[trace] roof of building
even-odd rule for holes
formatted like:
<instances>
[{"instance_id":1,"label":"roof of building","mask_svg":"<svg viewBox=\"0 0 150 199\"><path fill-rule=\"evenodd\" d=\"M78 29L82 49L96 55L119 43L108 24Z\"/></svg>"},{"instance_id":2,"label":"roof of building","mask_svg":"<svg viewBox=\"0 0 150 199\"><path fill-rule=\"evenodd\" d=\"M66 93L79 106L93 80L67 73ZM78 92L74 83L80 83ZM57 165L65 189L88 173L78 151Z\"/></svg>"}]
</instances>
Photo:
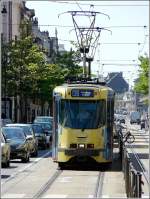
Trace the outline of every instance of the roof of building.
<instances>
[{"instance_id":1,"label":"roof of building","mask_svg":"<svg viewBox=\"0 0 150 199\"><path fill-rule=\"evenodd\" d=\"M106 79L106 81L107 85L113 89L113 91L114 89L116 93L122 93L128 91L129 87L128 83L126 82L122 75L122 72L112 72L114 73L109 73Z\"/></svg>"}]
</instances>

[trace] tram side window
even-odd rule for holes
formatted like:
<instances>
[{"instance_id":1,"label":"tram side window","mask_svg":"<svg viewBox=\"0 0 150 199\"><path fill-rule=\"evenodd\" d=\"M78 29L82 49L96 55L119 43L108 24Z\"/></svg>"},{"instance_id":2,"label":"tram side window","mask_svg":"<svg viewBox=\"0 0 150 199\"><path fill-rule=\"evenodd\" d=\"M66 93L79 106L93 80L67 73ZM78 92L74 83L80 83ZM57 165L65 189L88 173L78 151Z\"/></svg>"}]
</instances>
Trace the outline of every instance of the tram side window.
<instances>
[{"instance_id":1,"label":"tram side window","mask_svg":"<svg viewBox=\"0 0 150 199\"><path fill-rule=\"evenodd\" d=\"M63 121L65 114L65 110L64 106L65 106L63 99L61 102L61 107L59 111L59 116L60 114L59 121L61 125L63 122Z\"/></svg>"},{"instance_id":2,"label":"tram side window","mask_svg":"<svg viewBox=\"0 0 150 199\"><path fill-rule=\"evenodd\" d=\"M107 121L109 122L113 122L114 112L114 100L112 99L110 100L108 100L107 105Z\"/></svg>"},{"instance_id":3,"label":"tram side window","mask_svg":"<svg viewBox=\"0 0 150 199\"><path fill-rule=\"evenodd\" d=\"M74 114L71 107L74 107L74 105L70 104L69 100L61 100L61 104L59 112L59 123L64 126L68 126L69 127L71 123L71 126L74 121Z\"/></svg>"},{"instance_id":4,"label":"tram side window","mask_svg":"<svg viewBox=\"0 0 150 199\"><path fill-rule=\"evenodd\" d=\"M99 127L100 127L106 124L106 101L104 100L100 100L99 107L98 105L97 113L99 116L95 117L99 119Z\"/></svg>"}]
</instances>

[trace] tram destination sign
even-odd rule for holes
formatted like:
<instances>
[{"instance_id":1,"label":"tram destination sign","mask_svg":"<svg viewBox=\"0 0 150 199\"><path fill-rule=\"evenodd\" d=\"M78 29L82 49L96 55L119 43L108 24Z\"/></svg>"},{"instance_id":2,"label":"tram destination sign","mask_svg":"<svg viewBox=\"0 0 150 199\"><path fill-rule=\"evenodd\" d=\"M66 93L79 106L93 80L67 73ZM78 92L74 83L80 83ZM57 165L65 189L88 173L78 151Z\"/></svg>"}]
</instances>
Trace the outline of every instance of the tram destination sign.
<instances>
[{"instance_id":1,"label":"tram destination sign","mask_svg":"<svg viewBox=\"0 0 150 199\"><path fill-rule=\"evenodd\" d=\"M94 90L84 89L72 89L71 94L72 97L94 97Z\"/></svg>"}]
</instances>

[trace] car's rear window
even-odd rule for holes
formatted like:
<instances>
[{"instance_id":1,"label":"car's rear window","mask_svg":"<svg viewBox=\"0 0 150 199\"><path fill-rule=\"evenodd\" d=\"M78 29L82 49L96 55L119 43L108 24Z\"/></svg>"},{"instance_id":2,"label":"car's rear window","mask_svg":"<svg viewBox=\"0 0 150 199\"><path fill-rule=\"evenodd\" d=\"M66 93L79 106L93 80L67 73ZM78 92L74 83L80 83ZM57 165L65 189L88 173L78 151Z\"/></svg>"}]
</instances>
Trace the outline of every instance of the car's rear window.
<instances>
[{"instance_id":1,"label":"car's rear window","mask_svg":"<svg viewBox=\"0 0 150 199\"><path fill-rule=\"evenodd\" d=\"M41 126L37 125L32 125L32 127L34 131L34 132L38 134L43 133L43 130Z\"/></svg>"}]
</instances>

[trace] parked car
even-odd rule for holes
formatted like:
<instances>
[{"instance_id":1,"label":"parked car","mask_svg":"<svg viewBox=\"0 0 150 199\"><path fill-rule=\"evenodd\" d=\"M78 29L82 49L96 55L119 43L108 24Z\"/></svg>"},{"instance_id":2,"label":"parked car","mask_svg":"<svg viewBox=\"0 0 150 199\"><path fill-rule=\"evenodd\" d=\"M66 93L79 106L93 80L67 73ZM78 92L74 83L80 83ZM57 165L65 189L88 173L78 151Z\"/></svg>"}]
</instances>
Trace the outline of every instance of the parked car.
<instances>
[{"instance_id":1,"label":"parked car","mask_svg":"<svg viewBox=\"0 0 150 199\"><path fill-rule=\"evenodd\" d=\"M46 122L38 122L34 124L40 124L44 130L44 131L46 135L46 142L48 147L49 147L52 141L52 123Z\"/></svg>"},{"instance_id":2,"label":"parked car","mask_svg":"<svg viewBox=\"0 0 150 199\"><path fill-rule=\"evenodd\" d=\"M9 143L7 143L6 139L1 131L1 163L2 167L9 167L10 163L10 147Z\"/></svg>"},{"instance_id":3,"label":"parked car","mask_svg":"<svg viewBox=\"0 0 150 199\"><path fill-rule=\"evenodd\" d=\"M36 116L36 118L35 118L33 123L43 122L47 122L51 124L52 124L53 120L53 117L51 116Z\"/></svg>"},{"instance_id":4,"label":"parked car","mask_svg":"<svg viewBox=\"0 0 150 199\"><path fill-rule=\"evenodd\" d=\"M15 124L9 124L5 126L8 126L19 127L23 129L23 133L24 132L29 143L30 151L31 155L35 157L38 155L38 141L36 137L35 136L34 132L32 128L32 125L31 124L13 123Z\"/></svg>"},{"instance_id":5,"label":"parked car","mask_svg":"<svg viewBox=\"0 0 150 199\"><path fill-rule=\"evenodd\" d=\"M7 141L10 145L10 158L13 159L21 159L23 163L24 162L29 162L30 158L30 155L29 144L23 131L24 130L18 127L2 127L2 132Z\"/></svg>"},{"instance_id":6,"label":"parked car","mask_svg":"<svg viewBox=\"0 0 150 199\"><path fill-rule=\"evenodd\" d=\"M124 123L125 125L125 116L120 114L115 114L114 117L116 122Z\"/></svg>"},{"instance_id":7,"label":"parked car","mask_svg":"<svg viewBox=\"0 0 150 199\"><path fill-rule=\"evenodd\" d=\"M144 114L141 116L141 120L140 125L141 129L146 128L147 121L147 117L146 114Z\"/></svg>"},{"instance_id":8,"label":"parked car","mask_svg":"<svg viewBox=\"0 0 150 199\"><path fill-rule=\"evenodd\" d=\"M141 129L145 128L145 120L142 119L140 123Z\"/></svg>"},{"instance_id":9,"label":"parked car","mask_svg":"<svg viewBox=\"0 0 150 199\"><path fill-rule=\"evenodd\" d=\"M130 124L135 123L140 124L141 118L141 116L139 112L137 111L132 111L130 114Z\"/></svg>"},{"instance_id":10,"label":"parked car","mask_svg":"<svg viewBox=\"0 0 150 199\"><path fill-rule=\"evenodd\" d=\"M47 145L47 141L46 134L44 131L44 129L43 129L41 124L32 124L32 127L35 134L35 136L38 140L38 147L43 147L41 148L46 149Z\"/></svg>"}]
</instances>

